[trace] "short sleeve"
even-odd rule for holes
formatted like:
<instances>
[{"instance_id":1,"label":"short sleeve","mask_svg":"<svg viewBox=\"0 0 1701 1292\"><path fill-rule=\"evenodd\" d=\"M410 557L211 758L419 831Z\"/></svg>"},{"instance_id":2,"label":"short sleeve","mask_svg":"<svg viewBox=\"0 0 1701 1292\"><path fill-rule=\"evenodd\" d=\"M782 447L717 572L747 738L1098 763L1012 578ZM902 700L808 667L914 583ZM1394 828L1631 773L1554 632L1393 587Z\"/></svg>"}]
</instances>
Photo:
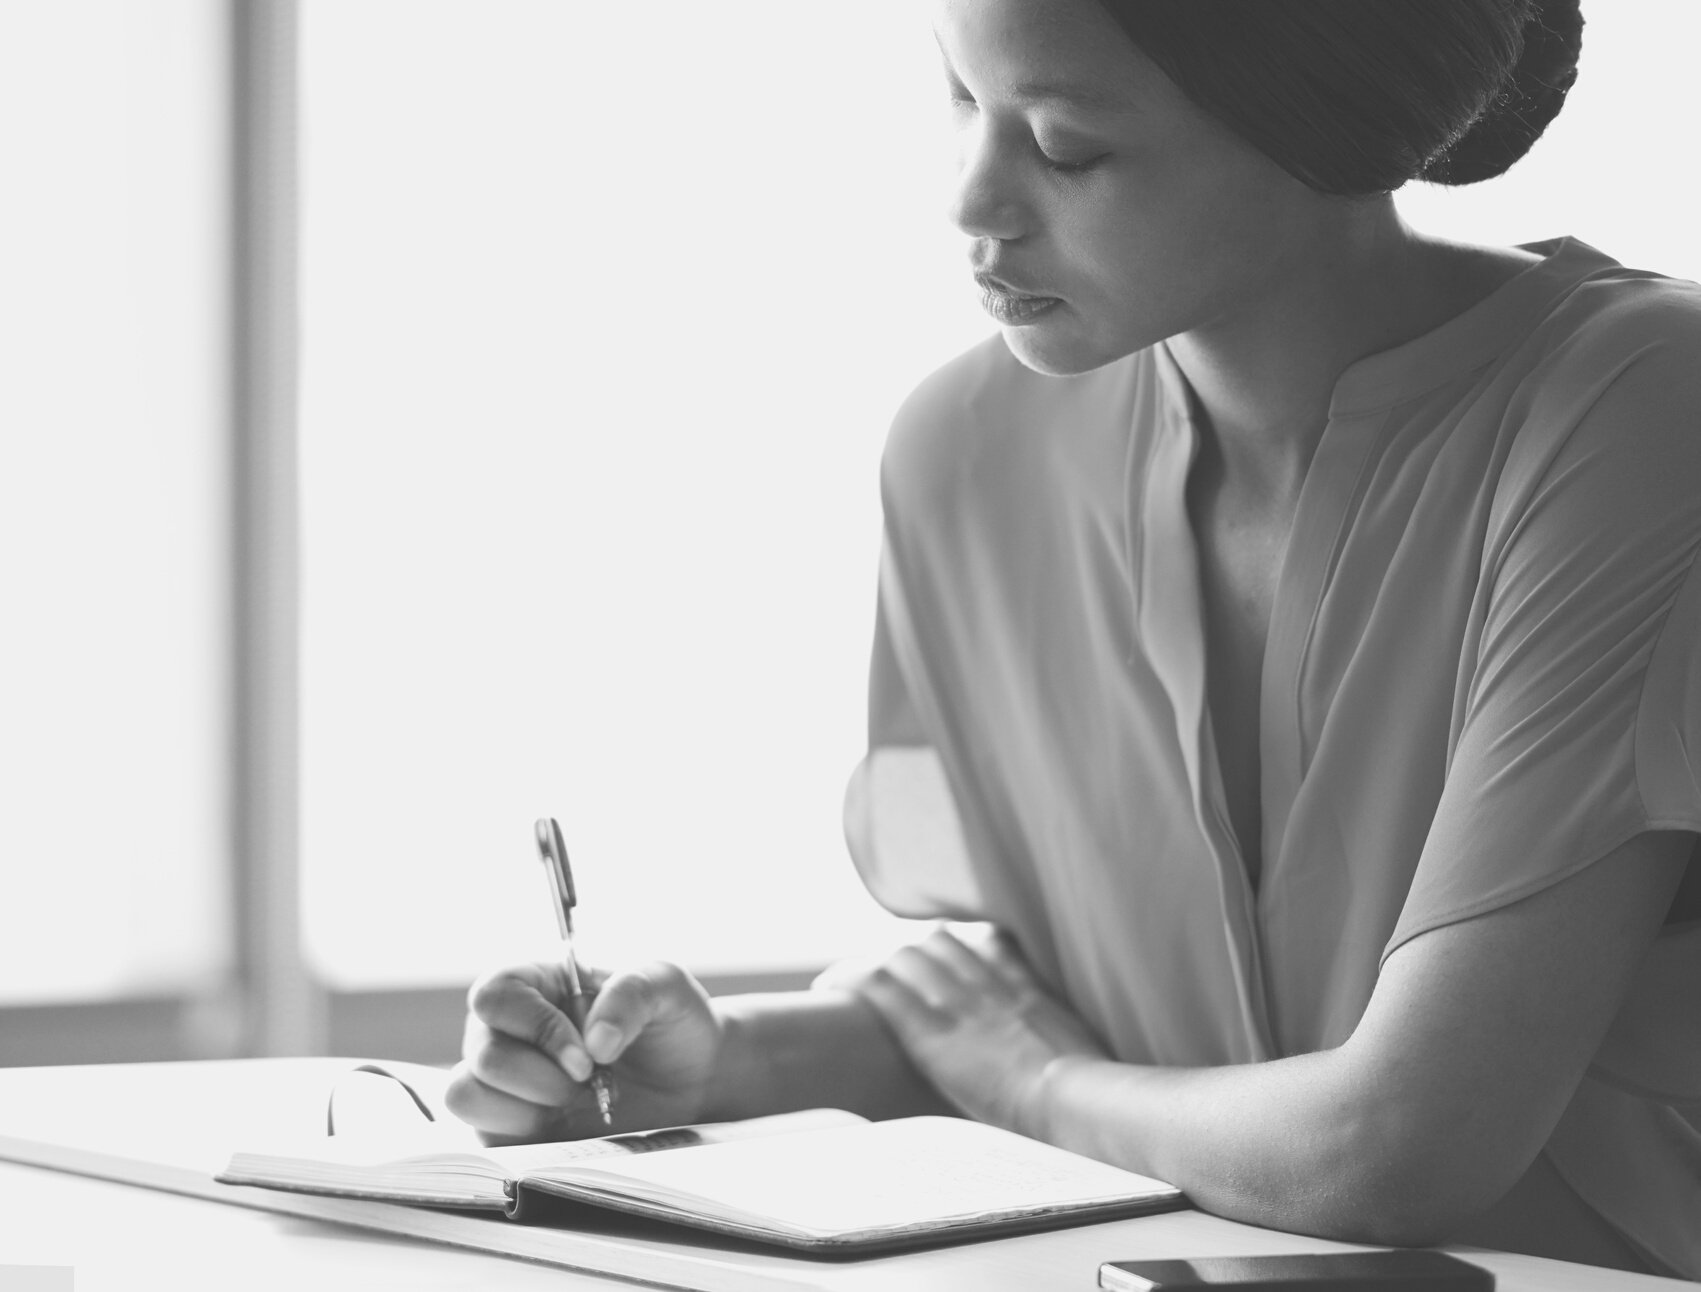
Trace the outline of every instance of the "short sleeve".
<instances>
[{"instance_id":1,"label":"short sleeve","mask_svg":"<svg viewBox=\"0 0 1701 1292\"><path fill-rule=\"evenodd\" d=\"M1421 932L1506 905L1580 871L1638 833L1652 829L1701 829L1701 618L1695 572L1701 517L1701 345L1645 341L1608 362L1588 353L1564 355L1529 405L1501 478L1498 509L1484 548L1474 655L1462 661L1454 736L1442 795L1398 924L1382 956Z\"/></svg>"},{"instance_id":2,"label":"short sleeve","mask_svg":"<svg viewBox=\"0 0 1701 1292\"><path fill-rule=\"evenodd\" d=\"M861 879L877 901L899 917L985 920L1009 883L988 870L995 852L973 810L953 735L960 725L935 673L949 657L949 611L930 579L956 580L958 567L951 556L942 554L970 510L980 482L977 472L988 442L984 405L1015 365L997 334L932 372L909 394L894 416L881 462L880 484L884 525L868 697L868 746L848 785L844 805L845 838Z\"/></svg>"},{"instance_id":3,"label":"short sleeve","mask_svg":"<svg viewBox=\"0 0 1701 1292\"><path fill-rule=\"evenodd\" d=\"M914 692L923 688L908 681L902 655L910 655L909 620L893 555L888 546L882 557L879 601L869 679L869 731L867 752L852 774L845 794L844 825L847 847L863 881L875 899L894 914L909 918L980 919L983 905L958 810L943 762L927 734L927 723Z\"/></svg>"},{"instance_id":4,"label":"short sleeve","mask_svg":"<svg viewBox=\"0 0 1701 1292\"><path fill-rule=\"evenodd\" d=\"M1670 828L1701 829L1701 727L1701 573L1693 560L1684 582L1664 620L1645 679L1638 716L1636 753L1637 777L1652 826Z\"/></svg>"}]
</instances>

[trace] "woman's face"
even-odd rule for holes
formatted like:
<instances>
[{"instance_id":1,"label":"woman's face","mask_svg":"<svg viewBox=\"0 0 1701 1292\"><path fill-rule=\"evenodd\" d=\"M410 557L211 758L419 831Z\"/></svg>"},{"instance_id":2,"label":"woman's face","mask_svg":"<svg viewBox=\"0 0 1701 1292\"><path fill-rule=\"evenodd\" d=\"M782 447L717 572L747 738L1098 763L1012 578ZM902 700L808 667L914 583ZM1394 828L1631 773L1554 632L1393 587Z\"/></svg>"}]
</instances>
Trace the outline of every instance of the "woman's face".
<instances>
[{"instance_id":1,"label":"woman's face","mask_svg":"<svg viewBox=\"0 0 1701 1292\"><path fill-rule=\"evenodd\" d=\"M973 269L1013 354L1031 369L1057 375L1085 372L1170 336L1224 321L1276 284L1320 228L1328 199L1313 192L1184 97L1094 0L935 0L935 33L942 49L957 124L960 167L950 216L970 238Z\"/></svg>"}]
</instances>

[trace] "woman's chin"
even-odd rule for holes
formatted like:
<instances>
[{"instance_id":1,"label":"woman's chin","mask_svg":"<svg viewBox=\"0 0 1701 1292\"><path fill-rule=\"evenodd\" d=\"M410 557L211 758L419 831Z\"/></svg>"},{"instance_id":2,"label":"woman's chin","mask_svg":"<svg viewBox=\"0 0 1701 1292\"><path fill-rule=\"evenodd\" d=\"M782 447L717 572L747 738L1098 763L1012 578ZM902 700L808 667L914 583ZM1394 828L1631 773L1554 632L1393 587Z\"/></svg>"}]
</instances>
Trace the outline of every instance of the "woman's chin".
<instances>
[{"instance_id":1,"label":"woman's chin","mask_svg":"<svg viewBox=\"0 0 1701 1292\"><path fill-rule=\"evenodd\" d=\"M1061 326L1046 326L1054 321L1048 318L1036 324L1022 327L1006 326L1002 331L1004 341L1012 356L1029 369L1047 376L1071 376L1086 373L1125 356L1129 351L1106 347Z\"/></svg>"}]
</instances>

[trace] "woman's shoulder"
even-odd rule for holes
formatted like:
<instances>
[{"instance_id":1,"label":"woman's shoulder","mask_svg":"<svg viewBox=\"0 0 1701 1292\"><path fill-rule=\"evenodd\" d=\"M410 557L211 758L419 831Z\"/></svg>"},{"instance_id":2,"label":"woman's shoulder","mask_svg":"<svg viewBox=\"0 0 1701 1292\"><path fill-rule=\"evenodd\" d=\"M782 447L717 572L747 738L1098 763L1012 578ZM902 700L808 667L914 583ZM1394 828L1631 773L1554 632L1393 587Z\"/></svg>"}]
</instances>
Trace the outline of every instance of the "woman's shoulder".
<instances>
[{"instance_id":1,"label":"woman's shoulder","mask_svg":"<svg viewBox=\"0 0 1701 1292\"><path fill-rule=\"evenodd\" d=\"M1701 284L1620 267L1602 257L1602 266L1565 294L1511 359L1499 424L1510 441L1496 487L1494 531L1509 545L1520 541L1526 551L1550 550L1557 561L1576 548L1602 559L1606 553L1664 545L1670 551L1691 550L1701 530Z\"/></svg>"},{"instance_id":2,"label":"woman's shoulder","mask_svg":"<svg viewBox=\"0 0 1701 1292\"><path fill-rule=\"evenodd\" d=\"M895 412L887 444L887 456L913 457L944 453L952 455L975 446L982 450L1006 437L1013 426L1053 402L1062 389L1059 380L1033 371L1015 359L999 334L995 334L939 366L919 382Z\"/></svg>"},{"instance_id":3,"label":"woman's shoulder","mask_svg":"<svg viewBox=\"0 0 1701 1292\"><path fill-rule=\"evenodd\" d=\"M1694 480L1701 471L1701 284L1625 267L1603 257L1599 268L1576 283L1557 303L1512 362L1523 393L1511 406L1520 410L1513 467L1541 462L1548 468L1611 448L1615 457L1637 459L1651 470L1679 470Z\"/></svg>"},{"instance_id":4,"label":"woman's shoulder","mask_svg":"<svg viewBox=\"0 0 1701 1292\"><path fill-rule=\"evenodd\" d=\"M939 451L946 443L974 437L987 409L1005 407L1012 395L1041 378L1016 362L999 334L993 334L940 366L921 380L900 405L893 417L886 448L887 458L908 458Z\"/></svg>"},{"instance_id":5,"label":"woman's shoulder","mask_svg":"<svg viewBox=\"0 0 1701 1292\"><path fill-rule=\"evenodd\" d=\"M1078 376L1055 376L1038 373L1017 361L996 333L940 366L918 383L894 413L881 466L885 488L936 495L1000 475L1020 475L1033 482L1034 472L1057 467L1068 459L1120 454L1128 433L1132 395L1152 363L1150 353L1142 351Z\"/></svg>"},{"instance_id":6,"label":"woman's shoulder","mask_svg":"<svg viewBox=\"0 0 1701 1292\"><path fill-rule=\"evenodd\" d=\"M1701 371L1701 283L1628 267L1602 256L1594 271L1581 278L1548 318L1549 334L1555 348L1563 348L1570 363L1619 369L1627 360L1661 356L1675 367Z\"/></svg>"}]
</instances>

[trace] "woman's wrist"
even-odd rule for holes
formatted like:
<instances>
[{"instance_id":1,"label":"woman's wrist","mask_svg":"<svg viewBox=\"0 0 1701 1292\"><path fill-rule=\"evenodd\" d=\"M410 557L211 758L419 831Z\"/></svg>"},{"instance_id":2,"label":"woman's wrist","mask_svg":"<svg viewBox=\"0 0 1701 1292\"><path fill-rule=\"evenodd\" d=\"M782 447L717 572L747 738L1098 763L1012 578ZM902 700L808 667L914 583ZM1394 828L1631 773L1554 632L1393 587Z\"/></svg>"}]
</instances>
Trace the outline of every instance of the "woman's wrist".
<instances>
[{"instance_id":1,"label":"woman's wrist","mask_svg":"<svg viewBox=\"0 0 1701 1292\"><path fill-rule=\"evenodd\" d=\"M1166 1083L1161 1070L1088 1054L1067 1052L1048 1061L1032 1085L1024 1105L1024 1133L1070 1151L1165 1179L1158 1161L1163 1147L1161 1135L1154 1137L1163 1120L1153 1121L1152 1114L1161 1104Z\"/></svg>"},{"instance_id":2,"label":"woman's wrist","mask_svg":"<svg viewBox=\"0 0 1701 1292\"><path fill-rule=\"evenodd\" d=\"M722 1035L704 1102L704 1119L729 1120L816 1107L837 1107L875 1118L953 1111L916 1071L870 1005L848 992L828 988L806 991L738 995L716 998L711 1003Z\"/></svg>"},{"instance_id":3,"label":"woman's wrist","mask_svg":"<svg viewBox=\"0 0 1701 1292\"><path fill-rule=\"evenodd\" d=\"M1020 1097L1016 1111L1016 1129L1028 1137L1059 1145L1066 1136L1068 1121L1064 1108L1066 1097L1064 1092L1071 1070L1085 1063L1101 1061L1083 1054L1065 1053L1053 1057L1044 1064Z\"/></svg>"},{"instance_id":4,"label":"woman's wrist","mask_svg":"<svg viewBox=\"0 0 1701 1292\"><path fill-rule=\"evenodd\" d=\"M733 1120L821 1106L843 1106L833 1099L830 1079L839 1045L828 1004L809 991L737 994L713 999L710 1004L719 1025L720 1041L705 1104L705 1118Z\"/></svg>"},{"instance_id":5,"label":"woman's wrist","mask_svg":"<svg viewBox=\"0 0 1701 1292\"><path fill-rule=\"evenodd\" d=\"M711 1010L716 1021L719 1039L699 1119L705 1121L735 1120L761 1114L759 1092L751 1091L752 1080L760 1075L761 1066L755 1059L747 1008L738 1004L746 998L733 996L711 999Z\"/></svg>"}]
</instances>

